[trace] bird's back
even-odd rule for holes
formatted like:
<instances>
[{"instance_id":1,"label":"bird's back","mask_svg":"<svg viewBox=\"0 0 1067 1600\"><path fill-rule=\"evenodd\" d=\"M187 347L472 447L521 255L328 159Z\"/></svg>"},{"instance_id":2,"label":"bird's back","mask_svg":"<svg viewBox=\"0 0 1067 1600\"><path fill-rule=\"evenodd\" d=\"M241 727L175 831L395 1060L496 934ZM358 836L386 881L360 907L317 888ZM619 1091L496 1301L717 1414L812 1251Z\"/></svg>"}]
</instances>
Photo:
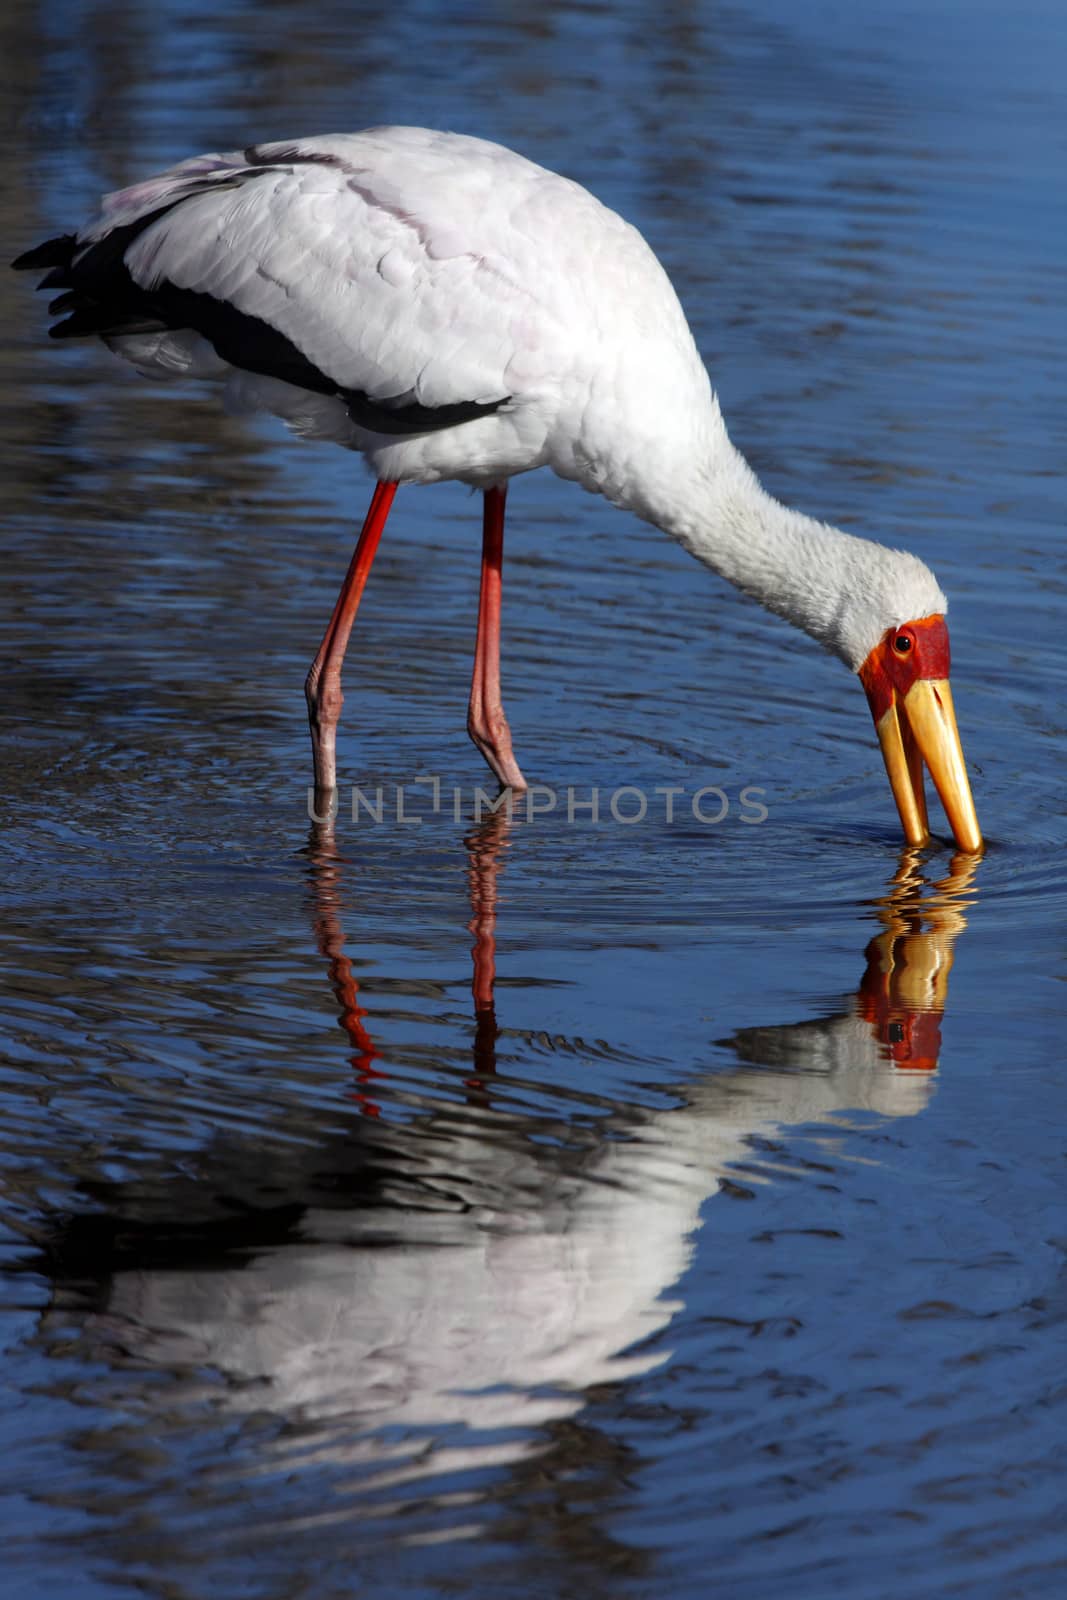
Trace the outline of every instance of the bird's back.
<instances>
[{"instance_id":1,"label":"bird's back","mask_svg":"<svg viewBox=\"0 0 1067 1600\"><path fill-rule=\"evenodd\" d=\"M276 410L297 428L365 450L377 475L424 481L450 476L485 482L542 464L599 488L598 460L657 397L701 382L702 371L673 288L639 233L579 186L489 141L416 128L380 128L197 157L105 199L100 216L84 229L20 258L23 265L52 265L47 283L62 290L55 336L96 333L147 373L227 377L233 404Z\"/></svg>"}]
</instances>

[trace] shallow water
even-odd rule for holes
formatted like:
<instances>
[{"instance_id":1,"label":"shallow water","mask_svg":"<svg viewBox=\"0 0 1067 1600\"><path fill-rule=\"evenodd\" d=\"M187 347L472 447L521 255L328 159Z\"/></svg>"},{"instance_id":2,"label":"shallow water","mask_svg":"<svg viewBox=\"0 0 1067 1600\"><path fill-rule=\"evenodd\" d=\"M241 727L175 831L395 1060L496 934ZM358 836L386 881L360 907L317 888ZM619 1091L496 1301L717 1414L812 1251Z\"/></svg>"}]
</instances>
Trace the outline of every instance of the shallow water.
<instances>
[{"instance_id":1,"label":"shallow water","mask_svg":"<svg viewBox=\"0 0 1067 1600\"><path fill-rule=\"evenodd\" d=\"M0 154L0 216L11 253L79 217L94 195L195 150L384 121L422 121L494 136L586 182L645 229L676 278L738 441L783 498L926 556L951 596L957 706L989 852L976 864L942 846L903 853L861 694L841 668L715 581L657 534L542 474L513 484L505 604L505 689L519 753L546 810L475 821L482 770L463 729L478 576L477 504L456 486L400 494L350 654L341 745L346 804L332 829L308 821L302 684L368 492L357 460L215 412L196 389L153 390L95 348L49 348L26 280L0 278L5 361L2 796L0 1275L5 1596L575 1595L725 1594L1046 1596L1064 1556L1064 1009L1063 258L1062 16L1051 0L985 4L671 6L553 7L400 7L364 26L351 5L21 4L0 19L10 123ZM694 816L692 796L717 785L730 807L719 823Z\"/></svg>"}]
</instances>

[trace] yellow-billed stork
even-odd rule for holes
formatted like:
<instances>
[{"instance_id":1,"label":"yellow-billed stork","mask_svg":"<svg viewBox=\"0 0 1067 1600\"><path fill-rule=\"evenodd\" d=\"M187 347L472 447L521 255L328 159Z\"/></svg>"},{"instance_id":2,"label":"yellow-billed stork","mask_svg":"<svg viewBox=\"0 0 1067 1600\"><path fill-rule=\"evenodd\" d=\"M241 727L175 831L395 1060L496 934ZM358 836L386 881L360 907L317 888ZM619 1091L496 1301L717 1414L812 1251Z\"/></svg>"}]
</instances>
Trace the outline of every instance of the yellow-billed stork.
<instances>
[{"instance_id":1,"label":"yellow-billed stork","mask_svg":"<svg viewBox=\"0 0 1067 1600\"><path fill-rule=\"evenodd\" d=\"M853 536L783 506L764 491L727 434L714 392L671 283L641 234L583 188L491 142L418 128L388 127L199 156L104 200L99 218L20 256L16 267L49 269L43 286L56 289L54 338L96 335L146 373L222 378L230 405L275 411L301 434L334 440L363 454L378 482L355 554L306 685L318 794L335 792L341 665L359 602L397 485L458 478L484 492L482 581L468 729L501 784L524 788L501 699L499 656L502 545L506 486L513 475L544 465L662 528L711 568L841 658L865 686L906 838L916 844L928 835L921 767L928 765L959 847L974 852L982 843L949 691L946 599L928 567L913 555Z\"/></svg>"}]
</instances>

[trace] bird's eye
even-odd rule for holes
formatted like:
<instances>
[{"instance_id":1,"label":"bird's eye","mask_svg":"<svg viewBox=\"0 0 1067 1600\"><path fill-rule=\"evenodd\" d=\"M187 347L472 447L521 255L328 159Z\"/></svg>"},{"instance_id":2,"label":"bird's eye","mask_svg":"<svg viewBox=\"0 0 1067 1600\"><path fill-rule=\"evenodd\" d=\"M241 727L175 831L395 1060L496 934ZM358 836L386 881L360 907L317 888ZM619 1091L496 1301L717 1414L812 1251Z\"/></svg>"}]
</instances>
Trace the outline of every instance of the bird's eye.
<instances>
[{"instance_id":1,"label":"bird's eye","mask_svg":"<svg viewBox=\"0 0 1067 1600\"><path fill-rule=\"evenodd\" d=\"M894 638L893 645L895 650L898 654L905 655L911 651L913 641L907 633L900 633Z\"/></svg>"}]
</instances>

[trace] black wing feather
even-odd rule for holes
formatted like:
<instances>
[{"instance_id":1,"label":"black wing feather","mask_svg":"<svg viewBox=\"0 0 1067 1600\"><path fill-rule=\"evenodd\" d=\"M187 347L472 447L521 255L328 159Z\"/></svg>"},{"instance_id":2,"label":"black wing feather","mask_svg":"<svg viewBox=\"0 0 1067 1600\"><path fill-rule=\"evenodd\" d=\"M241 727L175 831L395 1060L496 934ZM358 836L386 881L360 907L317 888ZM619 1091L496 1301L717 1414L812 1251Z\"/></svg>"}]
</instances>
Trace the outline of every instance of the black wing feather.
<instances>
[{"instance_id":1,"label":"black wing feather","mask_svg":"<svg viewBox=\"0 0 1067 1600\"><path fill-rule=\"evenodd\" d=\"M16 270L42 270L46 268L68 266L76 247L76 236L72 234L64 234L52 238L18 256L10 265Z\"/></svg>"}]
</instances>

